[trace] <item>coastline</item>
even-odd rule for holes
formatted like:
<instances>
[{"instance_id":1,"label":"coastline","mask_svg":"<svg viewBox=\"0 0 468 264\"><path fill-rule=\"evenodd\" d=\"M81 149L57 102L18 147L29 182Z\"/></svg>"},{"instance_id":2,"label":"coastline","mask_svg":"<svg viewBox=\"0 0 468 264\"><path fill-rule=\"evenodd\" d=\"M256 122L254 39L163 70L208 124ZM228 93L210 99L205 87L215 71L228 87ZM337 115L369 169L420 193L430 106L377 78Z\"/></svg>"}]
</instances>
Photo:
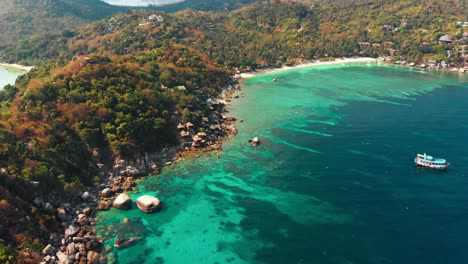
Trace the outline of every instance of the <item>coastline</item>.
<instances>
[{"instance_id":1,"label":"coastline","mask_svg":"<svg viewBox=\"0 0 468 264\"><path fill-rule=\"evenodd\" d=\"M17 69L23 71L29 72L35 66L27 66L18 64L14 64L4 63L0 62L0 66L7 68L12 68Z\"/></svg>"},{"instance_id":2,"label":"coastline","mask_svg":"<svg viewBox=\"0 0 468 264\"><path fill-rule=\"evenodd\" d=\"M292 70L300 68L304 68L318 66L338 64L349 63L362 63L366 62L369 63L374 62L378 62L378 59L367 57L361 57L357 58L349 58L337 59L330 61L321 61L317 60L312 62L308 61L304 63L291 66L284 66L280 68L274 68L258 70L251 72L244 72L237 75L243 79L251 78L259 75L263 75L272 73L285 71Z\"/></svg>"},{"instance_id":3,"label":"coastline","mask_svg":"<svg viewBox=\"0 0 468 264\"><path fill-rule=\"evenodd\" d=\"M241 86L233 79L231 84L222 88L222 92L219 97L211 101L213 109L217 114L210 117L210 121L219 125L216 129L207 129L201 145L191 141L192 137L187 140L181 136L179 145L168 147L156 153L147 153L143 156L135 156L133 160L123 160L116 158L110 166L96 163L99 170L99 174L103 177L98 184L84 189L80 196L81 201L73 205L56 202L57 208L52 208L56 213L61 224L64 228L64 231L50 236L47 245L42 250L42 259L46 261L56 257L60 259L69 259L73 264L84 259L93 263L103 263L114 257L103 247L105 237L99 236L96 227L99 212L110 210L114 205L117 196L124 193L138 190L138 180L158 175L161 171L179 160L190 159L213 153L218 153L222 151L222 142L228 137L238 132L234 125L235 118L223 116L227 113L225 101L232 97L233 92L239 90ZM186 130L193 134L193 139L201 136L198 130L204 126L189 128L186 123ZM130 239L125 246L129 246L137 240ZM94 247L87 246L93 243ZM101 230L102 234L107 230Z\"/></svg>"}]
</instances>

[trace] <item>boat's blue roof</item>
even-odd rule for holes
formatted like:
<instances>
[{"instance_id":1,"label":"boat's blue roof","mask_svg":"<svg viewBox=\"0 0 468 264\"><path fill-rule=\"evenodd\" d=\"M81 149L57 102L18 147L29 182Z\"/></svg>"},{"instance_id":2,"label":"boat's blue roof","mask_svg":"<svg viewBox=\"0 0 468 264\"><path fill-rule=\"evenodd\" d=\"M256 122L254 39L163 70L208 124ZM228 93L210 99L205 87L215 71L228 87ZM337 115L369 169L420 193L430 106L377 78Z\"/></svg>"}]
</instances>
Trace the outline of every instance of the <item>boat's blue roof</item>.
<instances>
[{"instance_id":1,"label":"boat's blue roof","mask_svg":"<svg viewBox=\"0 0 468 264\"><path fill-rule=\"evenodd\" d=\"M447 161L444 159L437 158L433 161L435 162L440 163L444 163Z\"/></svg>"}]
</instances>

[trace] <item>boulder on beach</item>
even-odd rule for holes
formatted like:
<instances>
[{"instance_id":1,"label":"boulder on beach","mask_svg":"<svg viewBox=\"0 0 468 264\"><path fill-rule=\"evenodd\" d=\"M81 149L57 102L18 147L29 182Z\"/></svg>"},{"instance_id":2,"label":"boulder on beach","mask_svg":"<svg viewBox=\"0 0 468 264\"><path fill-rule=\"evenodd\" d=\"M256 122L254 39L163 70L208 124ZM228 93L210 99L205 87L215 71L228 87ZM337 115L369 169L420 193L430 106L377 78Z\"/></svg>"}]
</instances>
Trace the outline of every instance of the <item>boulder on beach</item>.
<instances>
[{"instance_id":1,"label":"boulder on beach","mask_svg":"<svg viewBox=\"0 0 468 264\"><path fill-rule=\"evenodd\" d=\"M160 207L160 200L157 198L153 196L149 195L143 195L138 198L136 202L138 208L144 212L148 213L151 212L158 210Z\"/></svg>"},{"instance_id":2,"label":"boulder on beach","mask_svg":"<svg viewBox=\"0 0 468 264\"><path fill-rule=\"evenodd\" d=\"M127 210L131 208L132 201L130 197L126 194L124 193L120 193L116 198L113 204L114 207L123 210Z\"/></svg>"}]
</instances>

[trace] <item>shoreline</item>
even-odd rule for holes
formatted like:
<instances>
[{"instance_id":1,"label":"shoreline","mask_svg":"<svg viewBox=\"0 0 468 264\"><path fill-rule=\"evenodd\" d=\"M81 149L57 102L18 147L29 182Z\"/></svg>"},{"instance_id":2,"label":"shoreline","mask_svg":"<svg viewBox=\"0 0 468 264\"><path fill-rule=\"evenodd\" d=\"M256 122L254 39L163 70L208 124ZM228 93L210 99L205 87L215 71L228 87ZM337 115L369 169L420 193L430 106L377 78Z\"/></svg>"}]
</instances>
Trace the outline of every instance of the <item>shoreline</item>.
<instances>
[{"instance_id":1,"label":"shoreline","mask_svg":"<svg viewBox=\"0 0 468 264\"><path fill-rule=\"evenodd\" d=\"M367 57L360 57L358 58L351 58L337 59L330 61L318 61L320 60L312 61L307 61L303 63L292 66L283 66L280 68L273 68L257 70L252 72L246 72L236 75L243 79L247 79L261 75L265 75L278 72L282 72L290 70L295 70L295 69L312 67L317 66L329 65L333 65L347 63L373 63L378 62L378 59Z\"/></svg>"},{"instance_id":2,"label":"shoreline","mask_svg":"<svg viewBox=\"0 0 468 264\"><path fill-rule=\"evenodd\" d=\"M22 70L23 71L28 72L35 67L33 66L28 66L17 64L14 63L14 64L0 62L0 66L2 67L9 68L13 68L18 70Z\"/></svg>"}]
</instances>

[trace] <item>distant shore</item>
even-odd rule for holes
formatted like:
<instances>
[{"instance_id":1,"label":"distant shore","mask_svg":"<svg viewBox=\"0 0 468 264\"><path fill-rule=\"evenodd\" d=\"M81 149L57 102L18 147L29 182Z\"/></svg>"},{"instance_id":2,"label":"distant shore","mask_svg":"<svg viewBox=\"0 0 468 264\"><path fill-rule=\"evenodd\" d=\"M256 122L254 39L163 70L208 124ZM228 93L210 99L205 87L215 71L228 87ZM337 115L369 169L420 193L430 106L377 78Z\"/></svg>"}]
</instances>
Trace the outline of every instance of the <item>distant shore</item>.
<instances>
[{"instance_id":1,"label":"distant shore","mask_svg":"<svg viewBox=\"0 0 468 264\"><path fill-rule=\"evenodd\" d=\"M27 71L29 71L33 68L35 67L32 66L28 66L16 64L2 63L0 61L0 66L7 68L13 68L25 71L29 72Z\"/></svg>"},{"instance_id":2,"label":"distant shore","mask_svg":"<svg viewBox=\"0 0 468 264\"><path fill-rule=\"evenodd\" d=\"M240 75L241 78L251 78L255 76L273 73L276 72L285 71L293 69L309 67L325 65L336 64L363 62L377 62L378 60L374 58L365 57L361 57L359 58L352 58L336 59L332 61L313 61L295 65L293 66L284 66L280 68L275 68L242 73Z\"/></svg>"}]
</instances>

